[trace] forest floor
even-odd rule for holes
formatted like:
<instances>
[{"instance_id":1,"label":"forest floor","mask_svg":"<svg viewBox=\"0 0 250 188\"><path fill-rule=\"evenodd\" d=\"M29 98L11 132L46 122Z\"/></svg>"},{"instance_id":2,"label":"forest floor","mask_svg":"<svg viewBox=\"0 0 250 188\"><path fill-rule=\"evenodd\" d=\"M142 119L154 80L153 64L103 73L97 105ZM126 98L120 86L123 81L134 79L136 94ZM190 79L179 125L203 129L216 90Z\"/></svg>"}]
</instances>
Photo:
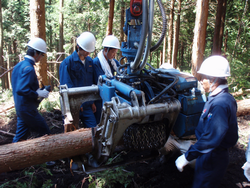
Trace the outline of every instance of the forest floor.
<instances>
[{"instance_id":1,"label":"forest floor","mask_svg":"<svg viewBox=\"0 0 250 188\"><path fill-rule=\"evenodd\" d=\"M105 171L101 174L92 174L88 175L83 172L74 172L70 171L70 167L68 159L63 159L57 160L55 165L52 166L40 165L31 166L24 169L0 174L0 187L44 187L67 188L73 187L77 188L84 187L103 187L100 177L102 177L110 186L105 187L129 187L133 188L142 187L159 187L188 188L192 186L194 173L194 169L188 166L181 173L176 169L174 161L179 156L178 152L169 156L158 156L149 160L144 160L126 166L122 166L121 171ZM248 134L250 134L250 116L243 116L238 118L239 133L240 137L236 146L229 150L230 158L230 162L226 174L221 182L220 188L225 188L250 187L250 185L245 177L241 167L245 162L245 152L248 139ZM55 110L51 112L42 112L42 115L51 129L53 134L63 133L63 125L60 110ZM4 113L0 113L0 130L9 133L15 134L16 124L16 116L13 112L11 116ZM0 132L0 145L8 144L12 142L12 136ZM35 134L31 133L30 138L35 136ZM4 109L6 107L2 105L0 109ZM133 174L129 174L129 172L133 172Z\"/></svg>"}]
</instances>

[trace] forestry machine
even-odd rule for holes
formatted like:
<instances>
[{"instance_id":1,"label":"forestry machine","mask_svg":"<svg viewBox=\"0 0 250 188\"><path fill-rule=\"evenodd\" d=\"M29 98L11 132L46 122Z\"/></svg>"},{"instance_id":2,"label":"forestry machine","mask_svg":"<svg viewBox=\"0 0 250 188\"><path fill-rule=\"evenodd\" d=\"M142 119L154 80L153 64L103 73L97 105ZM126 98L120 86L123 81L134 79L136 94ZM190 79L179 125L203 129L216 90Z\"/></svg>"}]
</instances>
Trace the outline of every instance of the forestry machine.
<instances>
[{"instance_id":1,"label":"forestry machine","mask_svg":"<svg viewBox=\"0 0 250 188\"><path fill-rule=\"evenodd\" d=\"M156 149L160 149L166 142L172 130L179 139L193 134L198 122L204 103L201 92L198 88L198 82L196 78L189 74L183 73L176 69L154 68L147 62L149 53L155 51L161 44L165 36L167 23L164 9L161 0L157 0L158 5L163 19L163 27L160 39L155 45L151 47L154 12L154 0L131 0L130 6L126 11L126 21L123 29L127 37L127 42L122 42L121 51L123 56L120 60L126 60L125 64L121 65L117 70L117 74L113 79L109 78L104 75L99 77L98 84L92 86L73 88L67 88L67 85L60 85L60 95L61 107L64 117L65 127L72 125L78 129L80 105L84 102L102 99L103 103L102 112L100 122L92 131L93 150L91 154L93 157L94 161L91 165L95 167L99 166L105 163L117 146L121 143L130 150L137 151ZM147 65L149 69L144 68Z\"/></svg>"}]
</instances>

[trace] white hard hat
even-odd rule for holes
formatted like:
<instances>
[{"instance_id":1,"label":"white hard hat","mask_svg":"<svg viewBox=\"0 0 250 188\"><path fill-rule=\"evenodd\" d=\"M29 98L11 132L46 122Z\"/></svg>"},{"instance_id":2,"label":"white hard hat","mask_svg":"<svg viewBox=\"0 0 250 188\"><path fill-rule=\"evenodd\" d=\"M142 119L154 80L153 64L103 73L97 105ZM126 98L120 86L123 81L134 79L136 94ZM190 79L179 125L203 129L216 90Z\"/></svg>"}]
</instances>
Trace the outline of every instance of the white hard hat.
<instances>
[{"instance_id":1,"label":"white hard hat","mask_svg":"<svg viewBox=\"0 0 250 188\"><path fill-rule=\"evenodd\" d=\"M113 35L109 35L105 37L103 41L102 46L111 48L120 49L120 44L118 38Z\"/></svg>"},{"instance_id":2,"label":"white hard hat","mask_svg":"<svg viewBox=\"0 0 250 188\"><path fill-rule=\"evenodd\" d=\"M215 56L211 56L204 60L198 72L197 73L213 77L226 77L230 76L230 68L229 63L227 59L223 57L218 55L213 55Z\"/></svg>"},{"instance_id":3,"label":"white hard hat","mask_svg":"<svg viewBox=\"0 0 250 188\"><path fill-rule=\"evenodd\" d=\"M33 38L28 42L28 46L34 49L43 53L46 53L47 51L46 46L47 48L46 43L43 39L39 38Z\"/></svg>"},{"instance_id":4,"label":"white hard hat","mask_svg":"<svg viewBox=\"0 0 250 188\"><path fill-rule=\"evenodd\" d=\"M77 39L77 43L81 48L87 52L91 52L90 53L94 51L95 50L95 46L96 40L93 34L89 32L83 32Z\"/></svg>"}]
</instances>

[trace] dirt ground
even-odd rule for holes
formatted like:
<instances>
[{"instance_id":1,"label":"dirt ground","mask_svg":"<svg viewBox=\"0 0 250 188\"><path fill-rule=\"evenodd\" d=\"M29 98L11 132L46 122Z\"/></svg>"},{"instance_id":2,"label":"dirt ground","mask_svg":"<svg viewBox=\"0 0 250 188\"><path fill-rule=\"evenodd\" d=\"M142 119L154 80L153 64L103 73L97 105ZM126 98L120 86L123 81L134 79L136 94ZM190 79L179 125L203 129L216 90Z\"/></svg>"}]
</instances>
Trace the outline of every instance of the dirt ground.
<instances>
[{"instance_id":1,"label":"dirt ground","mask_svg":"<svg viewBox=\"0 0 250 188\"><path fill-rule=\"evenodd\" d=\"M123 167L124 176L131 181L127 186L132 188L143 187L156 187L161 188L165 187L188 188L192 186L194 171L195 170L187 165L182 173L177 170L174 163L175 159L178 157L179 153L175 153L167 156L158 156L155 158L148 160L143 160ZM77 187L91 187L89 181L92 182L84 172L70 172L69 159L61 159L56 161L56 165L52 166L38 165L17 171L4 173L0 174L0 187L41 187L56 187L60 188ZM239 133L240 137L236 146L230 149L230 163L226 174L221 183L220 188L250 187L250 185L245 177L241 168L245 161L245 153L248 134L250 134L250 116L245 116L243 117L238 117ZM16 115L7 118L4 113L0 113L0 130L11 134L7 134L0 132L0 146L12 142L12 134L15 134L16 124ZM41 113L50 127L53 134L62 133L63 131L63 125L60 110L56 110L50 113L46 112ZM136 155L148 155L144 153L133 154L129 152L127 158L131 158ZM112 187L124 187L126 186L119 183L114 183ZM33 138L37 136L32 132L28 138ZM134 175L128 176L126 172L134 172ZM33 175L29 177L27 172L29 172ZM36 179L36 185L31 183ZM92 177L96 177L95 174L91 174ZM49 180L47 186L44 183ZM44 170L47 167L48 171ZM51 173L45 173L49 171ZM21 184L17 184L18 181ZM30 182L27 184L24 182Z\"/></svg>"}]
</instances>

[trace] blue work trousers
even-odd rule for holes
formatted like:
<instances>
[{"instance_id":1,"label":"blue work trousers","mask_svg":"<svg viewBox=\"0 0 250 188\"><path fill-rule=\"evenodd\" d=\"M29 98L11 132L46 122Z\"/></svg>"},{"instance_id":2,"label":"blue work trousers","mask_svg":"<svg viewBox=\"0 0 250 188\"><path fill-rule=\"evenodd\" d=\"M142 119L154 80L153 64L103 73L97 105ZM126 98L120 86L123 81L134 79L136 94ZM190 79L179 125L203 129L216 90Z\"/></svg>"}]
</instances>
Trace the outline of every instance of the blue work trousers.
<instances>
[{"instance_id":1,"label":"blue work trousers","mask_svg":"<svg viewBox=\"0 0 250 188\"><path fill-rule=\"evenodd\" d=\"M94 127L97 125L96 122L95 116L92 110L91 105L88 105L88 107L84 107L82 112L81 110L80 113L79 117L82 122L83 123L85 128L89 128Z\"/></svg>"},{"instance_id":2,"label":"blue work trousers","mask_svg":"<svg viewBox=\"0 0 250 188\"><path fill-rule=\"evenodd\" d=\"M221 181L224 176L225 173L229 162L229 157L228 150L226 149L216 149L208 153L204 154L197 158L195 166L195 173L193 185L193 188L215 188L219 187Z\"/></svg>"},{"instance_id":3,"label":"blue work trousers","mask_svg":"<svg viewBox=\"0 0 250 188\"><path fill-rule=\"evenodd\" d=\"M32 130L38 133L39 133L40 136L42 136L46 134L50 134L50 130L43 117L39 114L37 109L33 110L23 111L17 111L17 125L16 134L14 138L13 137L13 142L18 142L18 141L26 136L29 130Z\"/></svg>"}]
</instances>

